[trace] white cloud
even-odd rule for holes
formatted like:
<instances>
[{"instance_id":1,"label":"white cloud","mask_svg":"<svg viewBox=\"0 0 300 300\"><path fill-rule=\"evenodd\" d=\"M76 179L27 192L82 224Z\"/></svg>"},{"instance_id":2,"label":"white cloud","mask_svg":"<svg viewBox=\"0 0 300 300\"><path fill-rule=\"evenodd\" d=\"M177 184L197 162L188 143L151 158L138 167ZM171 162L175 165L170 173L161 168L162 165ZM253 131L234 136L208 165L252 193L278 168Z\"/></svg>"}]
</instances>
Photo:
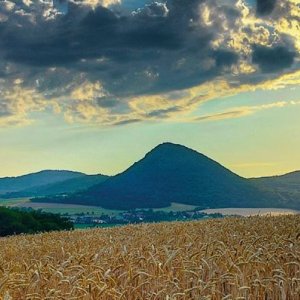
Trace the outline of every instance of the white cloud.
<instances>
[{"instance_id":1,"label":"white cloud","mask_svg":"<svg viewBox=\"0 0 300 300\"><path fill-rule=\"evenodd\" d=\"M121 0L70 0L75 3L79 3L85 5L90 6L94 8L98 6L108 7L114 5L121 4Z\"/></svg>"}]
</instances>

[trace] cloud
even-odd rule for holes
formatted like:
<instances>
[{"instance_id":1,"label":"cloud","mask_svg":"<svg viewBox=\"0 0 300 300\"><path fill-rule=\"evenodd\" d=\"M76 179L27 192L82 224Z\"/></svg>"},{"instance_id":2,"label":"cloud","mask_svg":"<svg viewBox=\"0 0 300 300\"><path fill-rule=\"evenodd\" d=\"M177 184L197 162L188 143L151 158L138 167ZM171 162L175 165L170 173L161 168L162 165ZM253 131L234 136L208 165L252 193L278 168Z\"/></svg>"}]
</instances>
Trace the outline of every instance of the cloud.
<instances>
[{"instance_id":1,"label":"cloud","mask_svg":"<svg viewBox=\"0 0 300 300\"><path fill-rule=\"evenodd\" d=\"M255 46L253 53L252 60L254 64L258 64L261 70L266 73L280 71L289 68L293 65L295 57L295 52L291 51L288 49L282 46L273 47L273 48L261 46Z\"/></svg>"},{"instance_id":2,"label":"cloud","mask_svg":"<svg viewBox=\"0 0 300 300\"><path fill-rule=\"evenodd\" d=\"M129 119L127 120L123 120L115 122L113 125L118 126L131 124L136 123L138 123L142 121L141 119Z\"/></svg>"},{"instance_id":3,"label":"cloud","mask_svg":"<svg viewBox=\"0 0 300 300\"><path fill-rule=\"evenodd\" d=\"M101 98L106 95L100 82L96 82L93 84L88 82L84 82L84 83L77 87L72 91L70 96L72 100L83 101L91 101L98 98Z\"/></svg>"},{"instance_id":4,"label":"cloud","mask_svg":"<svg viewBox=\"0 0 300 300\"><path fill-rule=\"evenodd\" d=\"M245 109L247 110L239 109L241 110L225 111L227 112L218 113L210 115L203 116L195 118L194 121L216 121L228 119L237 118L248 115L253 113L253 111L249 110Z\"/></svg>"},{"instance_id":5,"label":"cloud","mask_svg":"<svg viewBox=\"0 0 300 300\"><path fill-rule=\"evenodd\" d=\"M44 100L42 95L38 95L34 90L21 88L19 85L17 85L10 88L11 89L0 90L0 124L2 127L20 125L29 125L32 121L29 117L29 113L44 110L48 107L55 109L55 104L50 101L48 102Z\"/></svg>"},{"instance_id":6,"label":"cloud","mask_svg":"<svg viewBox=\"0 0 300 300\"><path fill-rule=\"evenodd\" d=\"M293 0L285 0L273 6L271 2L258 1L256 9L247 5L243 0L179 0L155 1L131 12L122 8L122 2L115 0L57 0L53 2L49 0L25 1L0 1L0 89L8 90L18 82L19 89L32 92L32 97L43 99L36 104L44 109L51 103L56 112L60 111L69 122L87 122L105 125L126 124L139 121L168 120L180 119L204 102L216 97L232 95L242 91L283 86L287 84L293 84L298 79L291 79L299 70L300 39L297 31L300 15L299 5ZM28 119L31 112L36 110L28 101L26 113L21 114L12 108L11 113ZM290 76L288 81L281 80L285 76Z\"/></svg>"},{"instance_id":7,"label":"cloud","mask_svg":"<svg viewBox=\"0 0 300 300\"><path fill-rule=\"evenodd\" d=\"M202 116L194 118L193 121L217 121L229 119L240 118L242 117L251 115L256 113L260 111L276 108L282 108L288 106L295 105L299 105L300 101L292 101L288 102L284 101L280 101L278 102L271 103L269 104L265 104L257 106L247 106L237 107L230 110L213 114L209 115Z\"/></svg>"},{"instance_id":8,"label":"cloud","mask_svg":"<svg viewBox=\"0 0 300 300\"><path fill-rule=\"evenodd\" d=\"M78 3L82 3L83 5L87 5L92 7L94 8L98 6L108 7L113 5L120 4L121 2L121 0L73 0L73 2Z\"/></svg>"},{"instance_id":9,"label":"cloud","mask_svg":"<svg viewBox=\"0 0 300 300\"><path fill-rule=\"evenodd\" d=\"M271 13L274 9L276 5L277 1L278 0L257 0L256 3L257 7L257 11L256 9L258 15L261 16L267 15Z\"/></svg>"}]
</instances>

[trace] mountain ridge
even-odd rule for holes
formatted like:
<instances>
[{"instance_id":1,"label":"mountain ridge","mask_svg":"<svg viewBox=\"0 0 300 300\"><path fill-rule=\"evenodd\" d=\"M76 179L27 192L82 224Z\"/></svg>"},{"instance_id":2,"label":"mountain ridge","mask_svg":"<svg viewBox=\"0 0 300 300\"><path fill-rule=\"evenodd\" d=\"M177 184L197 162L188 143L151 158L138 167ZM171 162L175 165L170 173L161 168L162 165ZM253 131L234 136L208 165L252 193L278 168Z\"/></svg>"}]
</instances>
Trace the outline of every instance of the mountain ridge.
<instances>
[{"instance_id":1,"label":"mountain ridge","mask_svg":"<svg viewBox=\"0 0 300 300\"><path fill-rule=\"evenodd\" d=\"M64 170L43 170L41 171L27 174L16 177L6 177L0 178L0 194L5 194L7 193L21 191L21 190L38 186L57 182L81 176L86 174L80 172Z\"/></svg>"},{"instance_id":2,"label":"mountain ridge","mask_svg":"<svg viewBox=\"0 0 300 300\"><path fill-rule=\"evenodd\" d=\"M292 208L300 208L300 171L294 171L282 175L270 176L266 177L256 178L249 179L253 184L261 190L270 193L277 195L280 199L281 205L287 205Z\"/></svg>"},{"instance_id":3,"label":"mountain ridge","mask_svg":"<svg viewBox=\"0 0 300 300\"><path fill-rule=\"evenodd\" d=\"M300 180L300 170L294 170L296 171L292 171L282 174L270 175L258 177L252 177L248 178L249 180L264 179L269 179L284 178L295 177L295 176L299 177Z\"/></svg>"},{"instance_id":4,"label":"mountain ridge","mask_svg":"<svg viewBox=\"0 0 300 300\"><path fill-rule=\"evenodd\" d=\"M266 207L269 197L266 192L259 190L247 181L248 180L234 173L217 162L206 156L194 150L179 144L175 144L167 142L157 146L150 151L140 160L136 162L123 172L110 178L104 182L91 188L84 192L67 197L52 199L51 201L61 201L64 203L70 203L94 205L116 209L151 208L167 207L173 202L200 206L204 208L211 207L226 207L230 206L235 207Z\"/></svg>"},{"instance_id":5,"label":"mountain ridge","mask_svg":"<svg viewBox=\"0 0 300 300\"><path fill-rule=\"evenodd\" d=\"M94 175L84 175L77 177L61 181L48 184L42 185L37 186L15 192L7 193L2 196L4 198L13 198L34 197L48 196L52 195L65 194L77 192L87 189L92 186L103 182L110 177L105 175L99 174Z\"/></svg>"},{"instance_id":6,"label":"mountain ridge","mask_svg":"<svg viewBox=\"0 0 300 300\"><path fill-rule=\"evenodd\" d=\"M71 173L87 175L88 174L82 173L84 172L70 170L60 169L44 169L34 172L27 173L20 175L12 176L8 176L0 177L0 180L7 179L14 179L21 178L33 175L39 175L45 173L51 173L55 172L60 173L66 172L67 173Z\"/></svg>"},{"instance_id":7,"label":"mountain ridge","mask_svg":"<svg viewBox=\"0 0 300 300\"><path fill-rule=\"evenodd\" d=\"M39 197L32 201L43 202L54 202L76 204L96 205L108 208L120 209L143 208L156 208L169 206L171 202L175 202L194 205L205 208L242 207L273 207L300 208L300 171L294 171L281 175L269 176L258 178L244 178L207 156L183 145L167 142L158 145L122 172L114 176L99 175L88 175L78 172L63 170L45 170L16 177L8 177L0 178L0 193L1 197ZM3 180L19 180L49 173L66 174L67 178L57 178L45 184L33 184L28 188L10 192L1 195L1 187L3 189Z\"/></svg>"}]
</instances>

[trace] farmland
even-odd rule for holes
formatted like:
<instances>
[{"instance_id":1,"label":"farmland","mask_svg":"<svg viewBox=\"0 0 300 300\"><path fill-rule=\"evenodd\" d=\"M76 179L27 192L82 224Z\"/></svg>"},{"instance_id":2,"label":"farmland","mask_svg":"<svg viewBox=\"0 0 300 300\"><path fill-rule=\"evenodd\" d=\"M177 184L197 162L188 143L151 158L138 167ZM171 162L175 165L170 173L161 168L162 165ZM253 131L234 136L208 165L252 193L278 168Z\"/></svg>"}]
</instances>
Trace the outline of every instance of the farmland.
<instances>
[{"instance_id":1,"label":"farmland","mask_svg":"<svg viewBox=\"0 0 300 300\"><path fill-rule=\"evenodd\" d=\"M133 225L104 229L79 230L68 232L56 232L37 235L25 235L0 239L0 299L152 299L176 299L180 300L191 299L299 299L300 285L300 215L272 217L229 218L192 222L183 222Z\"/></svg>"},{"instance_id":2,"label":"farmland","mask_svg":"<svg viewBox=\"0 0 300 300\"><path fill-rule=\"evenodd\" d=\"M30 199L26 198L18 198L14 199L0 199L0 206L16 207L23 208L29 208L38 209L48 213L67 214L71 215L76 214L90 214L99 215L104 214L111 215L115 215L123 211L121 210L117 210L105 209L100 207L84 205L69 204L51 203L46 203L30 202ZM158 209L154 209L154 211L162 211L167 212L174 211L176 212L192 210L197 207L195 206L177 203L172 203L169 207Z\"/></svg>"}]
</instances>

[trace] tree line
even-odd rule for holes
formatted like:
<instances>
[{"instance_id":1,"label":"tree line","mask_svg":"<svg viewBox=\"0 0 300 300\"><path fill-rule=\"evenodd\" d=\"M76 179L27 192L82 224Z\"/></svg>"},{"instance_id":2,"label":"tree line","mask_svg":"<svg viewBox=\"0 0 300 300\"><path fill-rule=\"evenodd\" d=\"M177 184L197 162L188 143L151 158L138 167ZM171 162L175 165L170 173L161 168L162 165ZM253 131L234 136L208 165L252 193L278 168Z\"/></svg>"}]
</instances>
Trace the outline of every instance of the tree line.
<instances>
[{"instance_id":1,"label":"tree line","mask_svg":"<svg viewBox=\"0 0 300 300\"><path fill-rule=\"evenodd\" d=\"M59 215L37 211L24 211L16 209L12 209L3 207L0 207L0 236L5 236L26 233L30 234L34 233L51 231L64 230L69 230L73 229L73 223L66 218L64 218Z\"/></svg>"}]
</instances>

